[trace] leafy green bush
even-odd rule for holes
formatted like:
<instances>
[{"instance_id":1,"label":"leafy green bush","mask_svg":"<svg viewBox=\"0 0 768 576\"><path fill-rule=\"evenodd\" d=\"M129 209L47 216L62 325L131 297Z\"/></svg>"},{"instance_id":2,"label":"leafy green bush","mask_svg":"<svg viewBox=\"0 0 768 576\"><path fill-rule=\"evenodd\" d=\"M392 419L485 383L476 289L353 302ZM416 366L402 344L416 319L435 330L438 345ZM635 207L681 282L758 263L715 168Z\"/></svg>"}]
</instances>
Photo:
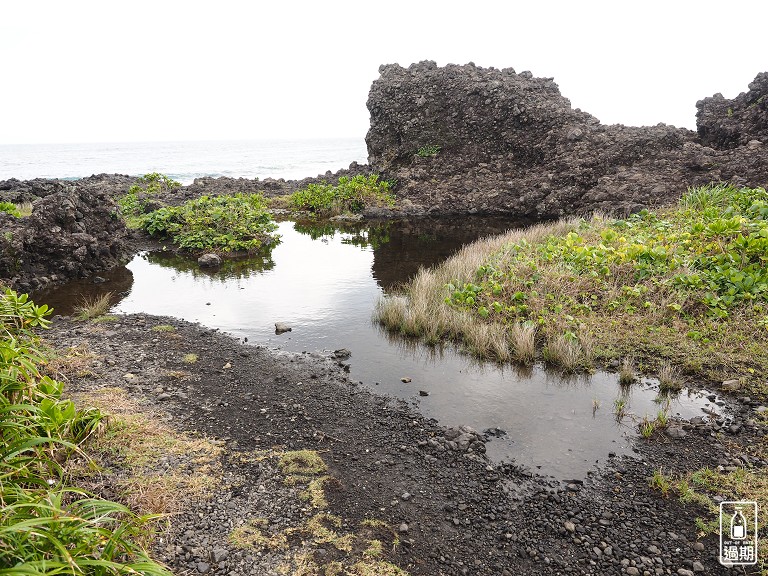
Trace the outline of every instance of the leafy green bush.
<instances>
[{"instance_id":1,"label":"leafy green bush","mask_svg":"<svg viewBox=\"0 0 768 576\"><path fill-rule=\"evenodd\" d=\"M261 194L253 195L239 193L231 196L203 197L188 202L180 206L162 208L143 217L142 225L148 233L169 238L180 247L191 250L210 250L228 252L242 251L253 252L266 245L273 245L278 239L273 233L277 227L267 209L267 203Z\"/></svg>"},{"instance_id":2,"label":"leafy green bush","mask_svg":"<svg viewBox=\"0 0 768 576\"><path fill-rule=\"evenodd\" d=\"M149 173L138 178L135 184L131 186L126 194L118 199L117 203L127 223L131 227L141 227L143 218L147 210L148 201L153 197L163 193L169 192L181 186L181 184L160 173Z\"/></svg>"},{"instance_id":3,"label":"leafy green bush","mask_svg":"<svg viewBox=\"0 0 768 576\"><path fill-rule=\"evenodd\" d=\"M306 187L291 194L288 199L289 206L294 210L307 211L322 215L330 215L348 212L359 212L367 207L376 206L392 206L395 202L390 190L390 183L386 181L379 181L379 175L362 176L358 175L352 178L346 177L339 178L338 185L334 186L326 183L320 184L311 184Z\"/></svg>"},{"instance_id":4,"label":"leafy green bush","mask_svg":"<svg viewBox=\"0 0 768 576\"><path fill-rule=\"evenodd\" d=\"M139 518L120 504L92 497L83 491L66 485L62 463L97 429L102 417L96 409L78 410L71 401L61 399L62 385L41 373L38 367L44 362L33 327L48 327L48 307L34 305L26 296L7 290L0 297L0 421L3 441L0 445L0 564L2 574L123 574L168 575L167 571L149 559L147 553L135 541L148 517Z\"/></svg>"},{"instance_id":5,"label":"leafy green bush","mask_svg":"<svg viewBox=\"0 0 768 576\"><path fill-rule=\"evenodd\" d=\"M10 202L0 201L0 212L4 212L9 214L15 217L21 217L21 213L16 205Z\"/></svg>"},{"instance_id":6,"label":"leafy green bush","mask_svg":"<svg viewBox=\"0 0 768 576\"><path fill-rule=\"evenodd\" d=\"M429 157L436 156L440 152L441 148L440 146L432 144L420 147L418 151L417 150L417 155L421 157Z\"/></svg>"}]
</instances>

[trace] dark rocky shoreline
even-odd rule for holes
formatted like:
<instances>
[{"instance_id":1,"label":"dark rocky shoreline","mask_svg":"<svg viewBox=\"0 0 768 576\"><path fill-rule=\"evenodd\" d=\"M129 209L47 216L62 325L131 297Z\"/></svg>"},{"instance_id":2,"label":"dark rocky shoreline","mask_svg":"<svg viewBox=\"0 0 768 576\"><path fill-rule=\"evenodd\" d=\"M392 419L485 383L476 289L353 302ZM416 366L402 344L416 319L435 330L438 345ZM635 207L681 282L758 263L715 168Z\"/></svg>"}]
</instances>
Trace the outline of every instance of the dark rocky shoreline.
<instances>
[{"instance_id":1,"label":"dark rocky shoreline","mask_svg":"<svg viewBox=\"0 0 768 576\"><path fill-rule=\"evenodd\" d=\"M335 484L327 492L330 512L339 516L350 529L366 518L378 518L399 531L400 545L385 551L385 557L414 575L611 574L727 574L731 572L718 564L716 536L699 537L694 519L706 512L650 488L649 477L659 468L669 475L705 466L766 466L749 454L749 445L760 440L760 430L747 422L755 411L751 403L735 402L728 407L728 421L677 422L678 433L637 441L635 458L616 458L581 482L552 483L508 465L487 460L479 450L453 450L446 440L457 433L425 418L405 403L373 394L347 377L342 361L332 353L290 354L242 344L225 334L172 318L135 315L118 317L115 322L83 323L59 317L46 337L56 348L85 347L96 356L88 367L68 384L69 393L119 387L148 406L168 414L173 427L224 440L226 480L206 502L186 502L184 510L173 518L171 531L155 552L179 574L274 574L287 555L303 550L319 565L334 558L333 546L293 544L288 551L257 554L234 547L228 537L233 526L255 514L278 526L296 526L312 513L297 503L296 490L283 483L275 465L268 460L251 461L248 455L275 448L320 450ZM196 364L184 364L182 355L192 352L199 356ZM173 333L152 331L158 325L175 327ZM733 420L741 423L736 434L728 428ZM167 377L184 372L183 380Z\"/></svg>"}]
</instances>

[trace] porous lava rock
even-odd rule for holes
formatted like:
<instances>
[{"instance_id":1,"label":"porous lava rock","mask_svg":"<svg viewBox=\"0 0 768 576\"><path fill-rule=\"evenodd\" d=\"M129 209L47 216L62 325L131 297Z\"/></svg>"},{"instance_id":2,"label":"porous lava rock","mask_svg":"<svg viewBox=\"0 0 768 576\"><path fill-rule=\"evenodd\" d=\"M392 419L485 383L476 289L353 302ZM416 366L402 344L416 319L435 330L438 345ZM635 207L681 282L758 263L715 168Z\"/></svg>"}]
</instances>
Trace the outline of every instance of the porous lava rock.
<instances>
[{"instance_id":1,"label":"porous lava rock","mask_svg":"<svg viewBox=\"0 0 768 576\"><path fill-rule=\"evenodd\" d=\"M108 191L58 182L56 188L34 202L32 214L22 219L0 212L0 282L25 292L70 279L90 276L123 263L130 255L127 230Z\"/></svg>"},{"instance_id":2,"label":"porous lava rock","mask_svg":"<svg viewBox=\"0 0 768 576\"><path fill-rule=\"evenodd\" d=\"M397 193L402 203L428 213L500 213L539 218L548 218L600 210L619 214L675 200L687 187L726 180L738 185L765 185L768 180L768 150L763 142L764 120L759 108L737 125L738 144L720 145L718 138L707 140L690 130L662 124L643 127L601 124L597 118L570 105L552 78L536 78L529 72L516 73L514 69L481 68L473 64L438 66L430 60L404 68L396 64L380 66L380 77L373 83L367 100L372 122L366 138L371 168L397 181ZM763 73L750 87L750 92L733 101L737 111L768 94ZM705 100L704 109L716 111Z\"/></svg>"}]
</instances>

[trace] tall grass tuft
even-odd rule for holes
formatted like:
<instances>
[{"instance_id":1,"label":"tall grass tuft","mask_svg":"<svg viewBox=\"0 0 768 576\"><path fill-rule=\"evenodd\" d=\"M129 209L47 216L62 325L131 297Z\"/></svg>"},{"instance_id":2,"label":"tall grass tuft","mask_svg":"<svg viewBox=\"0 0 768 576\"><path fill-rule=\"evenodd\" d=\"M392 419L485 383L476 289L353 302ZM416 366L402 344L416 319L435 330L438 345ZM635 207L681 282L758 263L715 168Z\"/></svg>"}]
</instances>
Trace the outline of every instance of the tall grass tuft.
<instances>
[{"instance_id":1,"label":"tall grass tuft","mask_svg":"<svg viewBox=\"0 0 768 576\"><path fill-rule=\"evenodd\" d=\"M635 368L634 361L631 357L625 357L622 361L619 368L619 384L623 386L628 386L634 383L637 379L637 373Z\"/></svg>"},{"instance_id":2,"label":"tall grass tuft","mask_svg":"<svg viewBox=\"0 0 768 576\"><path fill-rule=\"evenodd\" d=\"M549 339L543 351L543 356L546 361L559 366L566 372L573 372L580 366L582 357L581 347L577 341L564 335L557 335Z\"/></svg>"},{"instance_id":3,"label":"tall grass tuft","mask_svg":"<svg viewBox=\"0 0 768 576\"><path fill-rule=\"evenodd\" d=\"M672 392L679 391L682 387L682 382L677 371L669 362L664 362L658 372L659 386L660 392Z\"/></svg>"},{"instance_id":4,"label":"tall grass tuft","mask_svg":"<svg viewBox=\"0 0 768 576\"><path fill-rule=\"evenodd\" d=\"M528 365L534 361L536 353L535 341L536 331L536 325L532 323L514 323L509 330L509 337L511 342L512 354L513 358L517 361Z\"/></svg>"},{"instance_id":5,"label":"tall grass tuft","mask_svg":"<svg viewBox=\"0 0 768 576\"><path fill-rule=\"evenodd\" d=\"M75 312L79 320L90 320L102 316L110 310L113 294L111 291L100 295L88 296L81 297L80 301L74 308Z\"/></svg>"}]
</instances>

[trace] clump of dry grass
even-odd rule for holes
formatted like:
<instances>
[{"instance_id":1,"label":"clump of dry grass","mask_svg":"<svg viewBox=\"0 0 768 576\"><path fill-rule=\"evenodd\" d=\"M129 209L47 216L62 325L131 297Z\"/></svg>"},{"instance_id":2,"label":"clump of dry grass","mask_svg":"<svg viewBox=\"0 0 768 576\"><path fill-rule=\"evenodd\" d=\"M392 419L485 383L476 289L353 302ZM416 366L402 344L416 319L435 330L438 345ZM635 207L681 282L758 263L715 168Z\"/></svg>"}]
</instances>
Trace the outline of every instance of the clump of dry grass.
<instances>
[{"instance_id":1,"label":"clump of dry grass","mask_svg":"<svg viewBox=\"0 0 768 576\"><path fill-rule=\"evenodd\" d=\"M619 368L619 385L626 386L633 384L637 379L637 373L635 368L634 359L630 357L624 357Z\"/></svg>"},{"instance_id":2,"label":"clump of dry grass","mask_svg":"<svg viewBox=\"0 0 768 576\"><path fill-rule=\"evenodd\" d=\"M98 295L81 297L80 302L73 308L79 320L90 320L106 314L110 309L113 296L113 292L108 292Z\"/></svg>"},{"instance_id":3,"label":"clump of dry grass","mask_svg":"<svg viewBox=\"0 0 768 576\"><path fill-rule=\"evenodd\" d=\"M237 527L230 533L229 538L230 543L236 547L242 549L249 549L257 551L266 550L273 551L280 550L284 550L288 548L288 539L284 533L272 534L264 533L269 524L269 520L262 518L255 518Z\"/></svg>"},{"instance_id":4,"label":"clump of dry grass","mask_svg":"<svg viewBox=\"0 0 768 576\"><path fill-rule=\"evenodd\" d=\"M509 330L509 336L512 353L513 358L517 361L526 364L533 363L536 353L535 338L537 329L535 324L529 323L514 323Z\"/></svg>"},{"instance_id":5,"label":"clump of dry grass","mask_svg":"<svg viewBox=\"0 0 768 576\"><path fill-rule=\"evenodd\" d=\"M664 362L661 366L658 373L659 387L661 392L679 391L682 387L682 382L678 372L669 362Z\"/></svg>"},{"instance_id":6,"label":"clump of dry grass","mask_svg":"<svg viewBox=\"0 0 768 576\"><path fill-rule=\"evenodd\" d=\"M162 421L161 414L147 410L120 388L103 388L86 393L77 394L75 400L79 405L96 407L108 416L106 431L92 442L90 453L103 469L117 468L121 471L115 482L123 500L132 510L145 514L175 514L183 508L185 500L206 498L213 494L221 479L221 468L219 460L223 445L210 439L176 431ZM73 474L87 476L86 469L72 470ZM172 461L170 468L167 463Z\"/></svg>"},{"instance_id":7,"label":"clump of dry grass","mask_svg":"<svg viewBox=\"0 0 768 576\"><path fill-rule=\"evenodd\" d=\"M67 380L77 377L77 378L95 375L91 369L93 362L100 357L92 352L86 344L81 344L69 347L62 351L55 351L49 355L44 367L44 372L51 377L57 380Z\"/></svg>"},{"instance_id":8,"label":"clump of dry grass","mask_svg":"<svg viewBox=\"0 0 768 576\"><path fill-rule=\"evenodd\" d=\"M563 335L557 335L548 340L543 352L544 359L548 362L559 366L566 372L574 372L581 365L582 355L582 351L578 341Z\"/></svg>"},{"instance_id":9,"label":"clump of dry grass","mask_svg":"<svg viewBox=\"0 0 768 576\"><path fill-rule=\"evenodd\" d=\"M306 449L286 452L281 455L278 463L281 471L287 476L294 475L304 475L302 476L322 474L327 471L327 466L320 456L316 451Z\"/></svg>"}]
</instances>

